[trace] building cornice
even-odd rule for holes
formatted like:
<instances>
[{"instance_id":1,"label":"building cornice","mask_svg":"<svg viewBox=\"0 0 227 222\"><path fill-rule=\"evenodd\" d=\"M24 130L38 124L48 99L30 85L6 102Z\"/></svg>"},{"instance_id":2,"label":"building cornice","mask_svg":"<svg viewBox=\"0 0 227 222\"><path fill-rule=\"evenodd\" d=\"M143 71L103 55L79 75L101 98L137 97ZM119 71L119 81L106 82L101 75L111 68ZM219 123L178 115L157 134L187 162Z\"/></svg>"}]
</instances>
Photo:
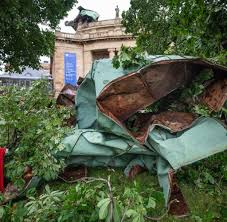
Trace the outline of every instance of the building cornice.
<instances>
[{"instance_id":1,"label":"building cornice","mask_svg":"<svg viewBox=\"0 0 227 222\"><path fill-rule=\"evenodd\" d=\"M80 44L82 44L101 40L104 41L113 40L117 40L134 39L132 35L131 34L127 34L126 35L125 30L122 26L121 21L120 19L114 19L110 20L106 20L94 22L90 23L85 26L84 24L78 27L78 31L74 34L70 33L58 32L55 33L56 39L58 41L65 41L74 42Z\"/></svg>"}]
</instances>

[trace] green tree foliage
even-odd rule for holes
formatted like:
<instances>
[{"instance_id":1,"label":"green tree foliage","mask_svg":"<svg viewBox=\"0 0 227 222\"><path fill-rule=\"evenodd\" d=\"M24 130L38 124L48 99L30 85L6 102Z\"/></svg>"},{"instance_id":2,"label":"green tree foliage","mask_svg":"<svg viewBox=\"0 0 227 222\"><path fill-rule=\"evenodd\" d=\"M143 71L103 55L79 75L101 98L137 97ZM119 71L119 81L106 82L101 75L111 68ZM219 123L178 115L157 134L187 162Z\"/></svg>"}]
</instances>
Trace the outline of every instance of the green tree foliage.
<instances>
[{"instance_id":1,"label":"green tree foliage","mask_svg":"<svg viewBox=\"0 0 227 222\"><path fill-rule=\"evenodd\" d=\"M117 188L113 187L112 193L113 197L110 199L110 193L106 188L106 184L100 181L101 180L105 181L105 179L99 178L93 178L87 183L78 183L62 191L58 190L52 191L48 185L46 185L43 194L38 196L28 195L28 202L20 202L14 205L16 205L13 210L9 204L2 207L0 205L0 218L3 222L8 221L16 222L21 221L30 222L28 221L42 222L47 221L54 222L58 221L65 222L73 221L80 222L95 222L99 221L114 222L118 222L122 221L129 222L144 222L146 217L146 216L156 214L155 210L157 207L157 201L162 204L163 198L162 193L153 190L152 186L148 186L145 190L141 190L140 186L136 182L128 187L123 188L122 194ZM111 204L113 205L113 209L111 208Z\"/></svg>"},{"instance_id":2,"label":"green tree foliage","mask_svg":"<svg viewBox=\"0 0 227 222\"><path fill-rule=\"evenodd\" d=\"M60 20L66 15L67 11L71 9L76 0L53 0L49 1L45 0L0 0L0 29L1 27L0 36L0 61L9 64L11 69L20 70L20 67L27 66L35 68L39 67L39 60L40 56L49 56L53 52L54 46L54 35L53 31L57 26ZM44 25L49 29L40 28L40 25Z\"/></svg>"},{"instance_id":3,"label":"green tree foliage","mask_svg":"<svg viewBox=\"0 0 227 222\"><path fill-rule=\"evenodd\" d=\"M137 47L128 47L122 46L121 49L120 54L114 56L114 57L112 61L113 65L115 68L119 68L121 66L125 69L137 68L143 66L147 64L148 62L145 58L145 54Z\"/></svg>"},{"instance_id":4,"label":"green tree foliage","mask_svg":"<svg viewBox=\"0 0 227 222\"><path fill-rule=\"evenodd\" d=\"M126 32L131 33L136 37L137 45L139 48L151 54L177 54L190 55L210 58L214 57L218 57L219 62L224 62L226 53L223 48L222 43L227 39L227 4L225 0L158 0L160 1L152 0L143 1L141 0L131 0L131 6L128 11L123 12L123 24L126 28Z\"/></svg>"},{"instance_id":5,"label":"green tree foliage","mask_svg":"<svg viewBox=\"0 0 227 222\"><path fill-rule=\"evenodd\" d=\"M4 88L1 96L0 97L0 146L9 148L9 153L5 160L5 168L7 177L16 185L21 188L24 184L24 180L22 178L26 167L30 167L32 170L32 176L38 176L46 180L50 180L56 178L63 165L64 162L56 158L54 154L63 148L61 144L62 139L69 130L64 124L65 119L69 118L70 114L70 110L63 107L57 107L55 101L52 96L49 95L47 88L48 82L44 80L35 82L31 88L26 88L8 87Z\"/></svg>"}]
</instances>

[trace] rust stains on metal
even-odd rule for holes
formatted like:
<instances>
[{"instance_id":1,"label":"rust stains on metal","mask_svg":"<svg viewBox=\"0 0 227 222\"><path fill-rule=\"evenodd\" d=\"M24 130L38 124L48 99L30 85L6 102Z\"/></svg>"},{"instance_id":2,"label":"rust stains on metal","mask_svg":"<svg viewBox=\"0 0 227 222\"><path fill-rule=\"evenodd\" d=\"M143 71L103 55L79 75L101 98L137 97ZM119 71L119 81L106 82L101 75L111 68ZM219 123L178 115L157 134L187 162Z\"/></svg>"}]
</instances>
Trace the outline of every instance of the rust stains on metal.
<instances>
[{"instance_id":1,"label":"rust stains on metal","mask_svg":"<svg viewBox=\"0 0 227 222\"><path fill-rule=\"evenodd\" d=\"M59 175L59 178L64 180L65 181L69 182L86 177L87 177L87 168L86 166L82 166L72 167L68 166L70 167L66 167L63 172Z\"/></svg>"},{"instance_id":2,"label":"rust stains on metal","mask_svg":"<svg viewBox=\"0 0 227 222\"><path fill-rule=\"evenodd\" d=\"M215 111L220 111L220 110L223 106L225 103L227 99L227 78L223 79L221 79L217 81L216 81L209 86L207 88L204 94L201 99L201 102L206 105L207 105L210 110Z\"/></svg>"},{"instance_id":3,"label":"rust stains on metal","mask_svg":"<svg viewBox=\"0 0 227 222\"><path fill-rule=\"evenodd\" d=\"M107 112L111 112L115 117L121 121L124 121L139 110L153 103L178 88L192 79L193 73L189 71L192 68L191 65L184 62L178 62L174 63L158 65L147 67L139 71L123 77L117 79L105 88L97 99L97 101L102 108Z\"/></svg>"},{"instance_id":4,"label":"rust stains on metal","mask_svg":"<svg viewBox=\"0 0 227 222\"><path fill-rule=\"evenodd\" d=\"M178 186L176 177L172 171L171 173L169 173L170 184L171 184L169 203L169 214L180 217L187 216L189 212L189 209L182 192L179 186Z\"/></svg>"},{"instance_id":5,"label":"rust stains on metal","mask_svg":"<svg viewBox=\"0 0 227 222\"><path fill-rule=\"evenodd\" d=\"M76 88L77 87L75 87L70 84L66 84L61 91L57 99L57 101L56 101L58 105L70 106L74 106L75 104Z\"/></svg>"},{"instance_id":6,"label":"rust stains on metal","mask_svg":"<svg viewBox=\"0 0 227 222\"><path fill-rule=\"evenodd\" d=\"M147 137L153 114L151 113L137 113L137 117L134 123L133 124L133 128L135 128L138 130L131 132L133 131L129 132L142 144L144 143Z\"/></svg>"},{"instance_id":7,"label":"rust stains on metal","mask_svg":"<svg viewBox=\"0 0 227 222\"><path fill-rule=\"evenodd\" d=\"M57 96L56 104L59 105L70 107L73 107L75 105L76 87L75 87L70 84L66 84L61 91L58 97ZM70 118L66 119L65 121L66 125L70 127L75 125L76 123L76 116L71 114Z\"/></svg>"},{"instance_id":8,"label":"rust stains on metal","mask_svg":"<svg viewBox=\"0 0 227 222\"><path fill-rule=\"evenodd\" d=\"M133 179L135 178L135 176L147 170L148 169L146 169L143 167L139 165L136 165L132 167L128 175L128 178Z\"/></svg>"},{"instance_id":9,"label":"rust stains on metal","mask_svg":"<svg viewBox=\"0 0 227 222\"><path fill-rule=\"evenodd\" d=\"M185 129L190 128L191 125L196 118L195 114L190 113L180 112L167 111L158 114L146 113L137 113L136 116L137 117L133 123L132 128L136 129L136 131L130 131L130 132L134 138L135 137L141 144L144 144L150 129L151 128L155 125L161 125L170 129L171 132L173 133L185 130Z\"/></svg>"},{"instance_id":10,"label":"rust stains on metal","mask_svg":"<svg viewBox=\"0 0 227 222\"><path fill-rule=\"evenodd\" d=\"M112 116L122 122L138 111L148 106L182 86L189 84L202 69L209 68L213 69L216 76L225 76L227 70L225 67L214 65L199 59L190 59L186 60L170 60L153 63L137 71L122 77L116 79L108 84L101 92L97 99L97 104L104 114Z\"/></svg>"},{"instance_id":11,"label":"rust stains on metal","mask_svg":"<svg viewBox=\"0 0 227 222\"><path fill-rule=\"evenodd\" d=\"M163 112L152 117L152 124L156 124L164 126L170 129L173 133L181 131L186 129L190 127L193 122L196 118L197 117L193 114L192 113L178 112L166 111L168 112Z\"/></svg>"},{"instance_id":12,"label":"rust stains on metal","mask_svg":"<svg viewBox=\"0 0 227 222\"><path fill-rule=\"evenodd\" d=\"M217 79L221 79L226 78L227 68L222 66L215 65L200 59L190 59L186 60L170 60L155 62L133 73L118 78L107 84L97 98L97 105L101 112L128 130L129 134L143 144L146 139L149 130L152 125L159 124L168 127L173 132L181 131L190 127L196 116L190 113L176 112L164 112L155 115L151 113L148 115L143 114L139 115L137 112L152 104L162 98L168 95L174 91L190 84L200 72L201 70L209 68L213 70L216 81L216 83L208 88L207 92L203 97L204 102L214 110L220 109L223 105L226 99L226 79L218 82ZM136 113L139 117L134 126L139 130L131 131L126 127L125 122Z\"/></svg>"}]
</instances>

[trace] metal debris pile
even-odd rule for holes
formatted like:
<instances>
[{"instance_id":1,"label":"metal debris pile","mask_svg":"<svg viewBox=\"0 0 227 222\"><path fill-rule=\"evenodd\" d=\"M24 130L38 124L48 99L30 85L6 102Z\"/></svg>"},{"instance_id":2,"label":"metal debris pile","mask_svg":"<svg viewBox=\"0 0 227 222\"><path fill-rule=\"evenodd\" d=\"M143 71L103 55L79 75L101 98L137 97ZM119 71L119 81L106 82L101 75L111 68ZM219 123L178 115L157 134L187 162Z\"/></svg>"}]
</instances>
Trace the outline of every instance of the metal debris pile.
<instances>
[{"instance_id":1,"label":"metal debris pile","mask_svg":"<svg viewBox=\"0 0 227 222\"><path fill-rule=\"evenodd\" d=\"M213 117L219 119L226 127L227 121L227 105L226 101L227 97L227 78L223 78L219 79L215 78L213 70L205 68L206 69L201 70L192 82L183 86L157 101L144 109L140 110L136 113L128 118L124 123L128 130L131 131L134 136L138 138L145 129L152 124L157 125L163 125L170 129L172 133L184 130L189 127L193 121L201 116L206 117Z\"/></svg>"},{"instance_id":2,"label":"metal debris pile","mask_svg":"<svg viewBox=\"0 0 227 222\"><path fill-rule=\"evenodd\" d=\"M176 56L150 56L148 65L136 70L126 70L121 67L117 69L113 68L111 60L103 60L95 61L90 71L77 91L76 102L77 124L73 133L63 140L64 150L57 154L61 157L66 157L66 166L109 167L118 167L125 168L124 173L131 178L143 170L156 171L166 202L166 206L170 205L171 213L175 215L182 216L188 214L188 208L174 175L178 169L186 165L190 164L227 149L226 118L227 78L227 68L198 58ZM177 202L171 204L172 199L177 199Z\"/></svg>"}]
</instances>

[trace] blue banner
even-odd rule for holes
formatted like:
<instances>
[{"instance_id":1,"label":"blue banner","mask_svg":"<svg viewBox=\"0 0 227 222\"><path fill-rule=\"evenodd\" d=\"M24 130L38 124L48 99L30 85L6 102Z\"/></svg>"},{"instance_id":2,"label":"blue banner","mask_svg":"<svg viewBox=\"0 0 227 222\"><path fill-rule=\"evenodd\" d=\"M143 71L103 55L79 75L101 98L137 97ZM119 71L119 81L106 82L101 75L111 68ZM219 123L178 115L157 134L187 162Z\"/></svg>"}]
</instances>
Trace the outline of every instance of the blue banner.
<instances>
[{"instance_id":1,"label":"blue banner","mask_svg":"<svg viewBox=\"0 0 227 222\"><path fill-rule=\"evenodd\" d=\"M70 84L74 86L77 84L76 71L76 54L74 53L64 53L64 80L65 84Z\"/></svg>"}]
</instances>

